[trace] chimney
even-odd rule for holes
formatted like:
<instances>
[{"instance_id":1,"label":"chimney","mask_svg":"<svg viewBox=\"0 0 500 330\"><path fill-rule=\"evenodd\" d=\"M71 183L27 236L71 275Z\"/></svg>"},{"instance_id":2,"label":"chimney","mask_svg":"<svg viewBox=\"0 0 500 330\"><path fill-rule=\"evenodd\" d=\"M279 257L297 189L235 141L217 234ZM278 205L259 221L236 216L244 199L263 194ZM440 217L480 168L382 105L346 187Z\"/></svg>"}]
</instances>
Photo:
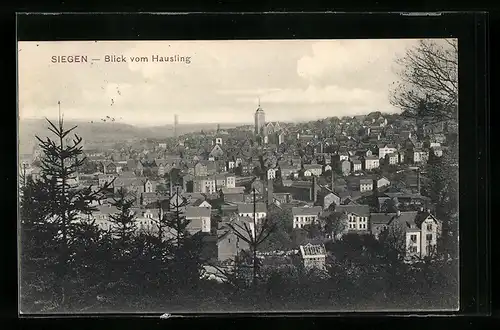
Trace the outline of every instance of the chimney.
<instances>
[{"instance_id":1,"label":"chimney","mask_svg":"<svg viewBox=\"0 0 500 330\"><path fill-rule=\"evenodd\" d=\"M335 182L334 175L334 170L332 166L331 173L331 190L334 191L334 186Z\"/></svg>"},{"instance_id":2,"label":"chimney","mask_svg":"<svg viewBox=\"0 0 500 330\"><path fill-rule=\"evenodd\" d=\"M424 211L424 207L420 207L420 212L423 212Z\"/></svg>"},{"instance_id":3,"label":"chimney","mask_svg":"<svg viewBox=\"0 0 500 330\"><path fill-rule=\"evenodd\" d=\"M429 213L431 213L431 209L427 209L427 213L431 214Z\"/></svg>"},{"instance_id":4,"label":"chimney","mask_svg":"<svg viewBox=\"0 0 500 330\"><path fill-rule=\"evenodd\" d=\"M419 195L420 195L421 189L420 174L420 169L417 169L417 190Z\"/></svg>"},{"instance_id":5,"label":"chimney","mask_svg":"<svg viewBox=\"0 0 500 330\"><path fill-rule=\"evenodd\" d=\"M268 205L270 205L272 204L274 199L273 196L273 180L267 180L268 187L267 188L267 201Z\"/></svg>"},{"instance_id":6,"label":"chimney","mask_svg":"<svg viewBox=\"0 0 500 330\"><path fill-rule=\"evenodd\" d=\"M397 210L396 215L398 217L400 217L401 213L401 211L399 210Z\"/></svg>"},{"instance_id":7,"label":"chimney","mask_svg":"<svg viewBox=\"0 0 500 330\"><path fill-rule=\"evenodd\" d=\"M315 189L316 181L314 175L312 178L312 181L310 189L310 200L316 202L316 187Z\"/></svg>"}]
</instances>

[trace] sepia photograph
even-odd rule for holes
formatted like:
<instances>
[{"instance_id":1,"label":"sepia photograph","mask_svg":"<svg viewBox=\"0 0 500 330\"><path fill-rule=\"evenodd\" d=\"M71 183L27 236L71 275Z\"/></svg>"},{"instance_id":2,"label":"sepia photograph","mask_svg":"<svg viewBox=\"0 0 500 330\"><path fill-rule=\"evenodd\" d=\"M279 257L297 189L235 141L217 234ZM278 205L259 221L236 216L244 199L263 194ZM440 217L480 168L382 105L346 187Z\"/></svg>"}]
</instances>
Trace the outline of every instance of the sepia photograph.
<instances>
[{"instance_id":1,"label":"sepia photograph","mask_svg":"<svg viewBox=\"0 0 500 330\"><path fill-rule=\"evenodd\" d=\"M18 106L18 243L19 311L20 315L115 313L175 313L422 312L459 311L458 84L458 39L399 39L155 41L21 41L17 42Z\"/></svg>"}]
</instances>

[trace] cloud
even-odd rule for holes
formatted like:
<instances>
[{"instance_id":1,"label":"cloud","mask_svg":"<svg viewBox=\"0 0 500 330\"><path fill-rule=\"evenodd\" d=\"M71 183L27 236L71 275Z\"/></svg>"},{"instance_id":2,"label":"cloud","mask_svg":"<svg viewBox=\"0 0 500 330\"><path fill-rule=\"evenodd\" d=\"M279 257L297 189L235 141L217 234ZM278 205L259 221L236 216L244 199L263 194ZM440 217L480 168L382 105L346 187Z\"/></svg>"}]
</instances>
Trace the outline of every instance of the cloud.
<instances>
[{"instance_id":1,"label":"cloud","mask_svg":"<svg viewBox=\"0 0 500 330\"><path fill-rule=\"evenodd\" d=\"M258 96L280 91L282 89L278 88L270 88L266 89L238 89L220 90L216 91L217 94L224 95L239 95L237 96L246 95L253 95Z\"/></svg>"},{"instance_id":2,"label":"cloud","mask_svg":"<svg viewBox=\"0 0 500 330\"><path fill-rule=\"evenodd\" d=\"M390 69L396 53L403 52L412 41L404 40L313 40L255 41L139 41L59 42L19 42L19 111L21 117L39 117L57 113L57 103L59 99L67 117L95 120L107 115L117 118L121 116L126 123L170 124L175 113L184 121L209 122L251 122L259 97L270 118L277 120L299 116L325 116L344 111L370 111L374 108L386 109L390 107L388 100L388 86L395 78ZM86 55L90 58L99 57L101 61L93 63L53 64L50 60L53 55ZM150 57L154 55L191 57L191 64L176 62L153 63ZM127 63L106 63L102 60L106 55L125 56ZM131 62L130 57L147 57L147 62Z\"/></svg>"}]
</instances>

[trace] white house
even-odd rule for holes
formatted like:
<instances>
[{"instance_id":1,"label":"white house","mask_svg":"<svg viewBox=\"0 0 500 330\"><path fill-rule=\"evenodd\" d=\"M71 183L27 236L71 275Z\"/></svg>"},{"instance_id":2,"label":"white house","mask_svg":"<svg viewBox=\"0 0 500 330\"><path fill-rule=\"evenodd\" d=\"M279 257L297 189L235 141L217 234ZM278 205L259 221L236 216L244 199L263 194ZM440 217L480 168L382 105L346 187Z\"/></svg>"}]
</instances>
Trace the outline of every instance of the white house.
<instances>
[{"instance_id":1,"label":"white house","mask_svg":"<svg viewBox=\"0 0 500 330\"><path fill-rule=\"evenodd\" d=\"M319 206L312 207L292 207L293 228L302 228L307 225L314 223L318 220L319 216L323 209Z\"/></svg>"},{"instance_id":2,"label":"white house","mask_svg":"<svg viewBox=\"0 0 500 330\"><path fill-rule=\"evenodd\" d=\"M361 171L362 169L362 162L360 160L356 159L354 160L352 160L352 166L353 172Z\"/></svg>"},{"instance_id":3,"label":"white house","mask_svg":"<svg viewBox=\"0 0 500 330\"><path fill-rule=\"evenodd\" d=\"M398 164L398 158L399 158L397 153L388 153L390 154L386 154L385 158L388 162L390 165L394 165Z\"/></svg>"},{"instance_id":4,"label":"white house","mask_svg":"<svg viewBox=\"0 0 500 330\"><path fill-rule=\"evenodd\" d=\"M380 164L379 159L377 156L366 156L364 160L365 160L365 170L371 170L377 168L379 168Z\"/></svg>"},{"instance_id":5,"label":"white house","mask_svg":"<svg viewBox=\"0 0 500 330\"><path fill-rule=\"evenodd\" d=\"M279 170L276 168L269 168L267 171L267 179L272 180L276 178L276 172Z\"/></svg>"},{"instance_id":6,"label":"white house","mask_svg":"<svg viewBox=\"0 0 500 330\"><path fill-rule=\"evenodd\" d=\"M378 147L378 151L379 159L384 159L386 155L391 154L397 151L396 147L392 145L388 144L384 145L379 145Z\"/></svg>"},{"instance_id":7,"label":"white house","mask_svg":"<svg viewBox=\"0 0 500 330\"><path fill-rule=\"evenodd\" d=\"M255 203L255 214L254 211L254 204L252 203L239 203L237 206L237 212L239 217L248 217L252 219L254 219L254 213L257 224L259 222L267 216L267 212L266 205L263 203Z\"/></svg>"},{"instance_id":8,"label":"white house","mask_svg":"<svg viewBox=\"0 0 500 330\"><path fill-rule=\"evenodd\" d=\"M322 173L322 166L317 164L304 164L304 176L320 176Z\"/></svg>"},{"instance_id":9,"label":"white house","mask_svg":"<svg viewBox=\"0 0 500 330\"><path fill-rule=\"evenodd\" d=\"M232 175L226 175L226 177L225 184L226 188L235 188L236 186L236 177Z\"/></svg>"},{"instance_id":10,"label":"white house","mask_svg":"<svg viewBox=\"0 0 500 330\"><path fill-rule=\"evenodd\" d=\"M373 180L371 179L360 179L360 192L374 191L373 190Z\"/></svg>"},{"instance_id":11,"label":"white house","mask_svg":"<svg viewBox=\"0 0 500 330\"><path fill-rule=\"evenodd\" d=\"M348 230L351 231L364 233L365 232L369 232L370 228L369 229L369 224L370 210L368 205L340 205L336 207L335 211L343 213L347 215L348 221Z\"/></svg>"},{"instance_id":12,"label":"white house","mask_svg":"<svg viewBox=\"0 0 500 330\"><path fill-rule=\"evenodd\" d=\"M210 233L211 229L211 208L200 207L194 206L186 206L184 213L185 219L189 221L187 229L192 235L200 231L206 233Z\"/></svg>"},{"instance_id":13,"label":"white house","mask_svg":"<svg viewBox=\"0 0 500 330\"><path fill-rule=\"evenodd\" d=\"M386 187L390 185L391 183L387 178L382 176L376 179L377 187L378 188Z\"/></svg>"},{"instance_id":14,"label":"white house","mask_svg":"<svg viewBox=\"0 0 500 330\"><path fill-rule=\"evenodd\" d=\"M339 155L339 161L341 162L345 160L348 160L349 158L349 154L346 152L340 152Z\"/></svg>"},{"instance_id":15,"label":"white house","mask_svg":"<svg viewBox=\"0 0 500 330\"><path fill-rule=\"evenodd\" d=\"M437 245L437 240L441 232L441 222L431 214L429 210L425 211L422 208L420 211L402 212L399 211L393 215L389 223L390 228L399 235L402 229L404 236L404 241L406 245L406 256L410 259L414 257L421 258L429 255L433 253ZM397 228L397 232L393 230Z\"/></svg>"}]
</instances>

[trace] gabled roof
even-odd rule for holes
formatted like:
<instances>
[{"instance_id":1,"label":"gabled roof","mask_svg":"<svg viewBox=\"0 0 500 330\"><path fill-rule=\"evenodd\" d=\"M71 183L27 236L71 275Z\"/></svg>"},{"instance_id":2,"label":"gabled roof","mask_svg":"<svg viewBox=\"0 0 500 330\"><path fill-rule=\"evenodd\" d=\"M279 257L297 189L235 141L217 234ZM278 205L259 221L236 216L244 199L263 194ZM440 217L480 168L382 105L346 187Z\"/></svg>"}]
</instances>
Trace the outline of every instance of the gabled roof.
<instances>
[{"instance_id":1,"label":"gabled roof","mask_svg":"<svg viewBox=\"0 0 500 330\"><path fill-rule=\"evenodd\" d=\"M254 211L254 204L252 203L239 203L238 206L238 213L253 213ZM263 203L255 203L255 212L258 213L265 213L267 212L266 205Z\"/></svg>"},{"instance_id":2,"label":"gabled roof","mask_svg":"<svg viewBox=\"0 0 500 330\"><path fill-rule=\"evenodd\" d=\"M205 202L207 201L203 198L200 198L196 200L192 203L190 204L193 206L198 207Z\"/></svg>"},{"instance_id":3,"label":"gabled roof","mask_svg":"<svg viewBox=\"0 0 500 330\"><path fill-rule=\"evenodd\" d=\"M368 205L339 205L334 209L338 212L344 212L348 214L354 214L360 216L369 216L370 214L370 209Z\"/></svg>"},{"instance_id":4,"label":"gabled roof","mask_svg":"<svg viewBox=\"0 0 500 330\"><path fill-rule=\"evenodd\" d=\"M185 218L210 217L211 215L211 210L208 208L204 208L193 206L186 206L184 213Z\"/></svg>"},{"instance_id":5,"label":"gabled roof","mask_svg":"<svg viewBox=\"0 0 500 330\"><path fill-rule=\"evenodd\" d=\"M245 187L239 187L229 188L223 187L221 190L223 194L243 194L245 189Z\"/></svg>"},{"instance_id":6,"label":"gabled roof","mask_svg":"<svg viewBox=\"0 0 500 330\"><path fill-rule=\"evenodd\" d=\"M322 209L320 206L316 206L312 207L293 207L292 210L292 215L295 216L309 216L318 215L321 213Z\"/></svg>"},{"instance_id":7,"label":"gabled roof","mask_svg":"<svg viewBox=\"0 0 500 330\"><path fill-rule=\"evenodd\" d=\"M397 214L392 217L390 223L389 221L389 225L397 221L399 223L403 225L407 228L411 228L417 226L415 222L416 217L418 213L418 211L410 211L408 212L400 212L398 217L398 215Z\"/></svg>"},{"instance_id":8,"label":"gabled roof","mask_svg":"<svg viewBox=\"0 0 500 330\"><path fill-rule=\"evenodd\" d=\"M314 169L322 169L322 165L318 164L304 164L304 168L305 170Z\"/></svg>"},{"instance_id":9,"label":"gabled roof","mask_svg":"<svg viewBox=\"0 0 500 330\"><path fill-rule=\"evenodd\" d=\"M396 214L397 213L371 213L370 216L370 220L371 224L375 225L379 224L388 225L389 223Z\"/></svg>"}]
</instances>

